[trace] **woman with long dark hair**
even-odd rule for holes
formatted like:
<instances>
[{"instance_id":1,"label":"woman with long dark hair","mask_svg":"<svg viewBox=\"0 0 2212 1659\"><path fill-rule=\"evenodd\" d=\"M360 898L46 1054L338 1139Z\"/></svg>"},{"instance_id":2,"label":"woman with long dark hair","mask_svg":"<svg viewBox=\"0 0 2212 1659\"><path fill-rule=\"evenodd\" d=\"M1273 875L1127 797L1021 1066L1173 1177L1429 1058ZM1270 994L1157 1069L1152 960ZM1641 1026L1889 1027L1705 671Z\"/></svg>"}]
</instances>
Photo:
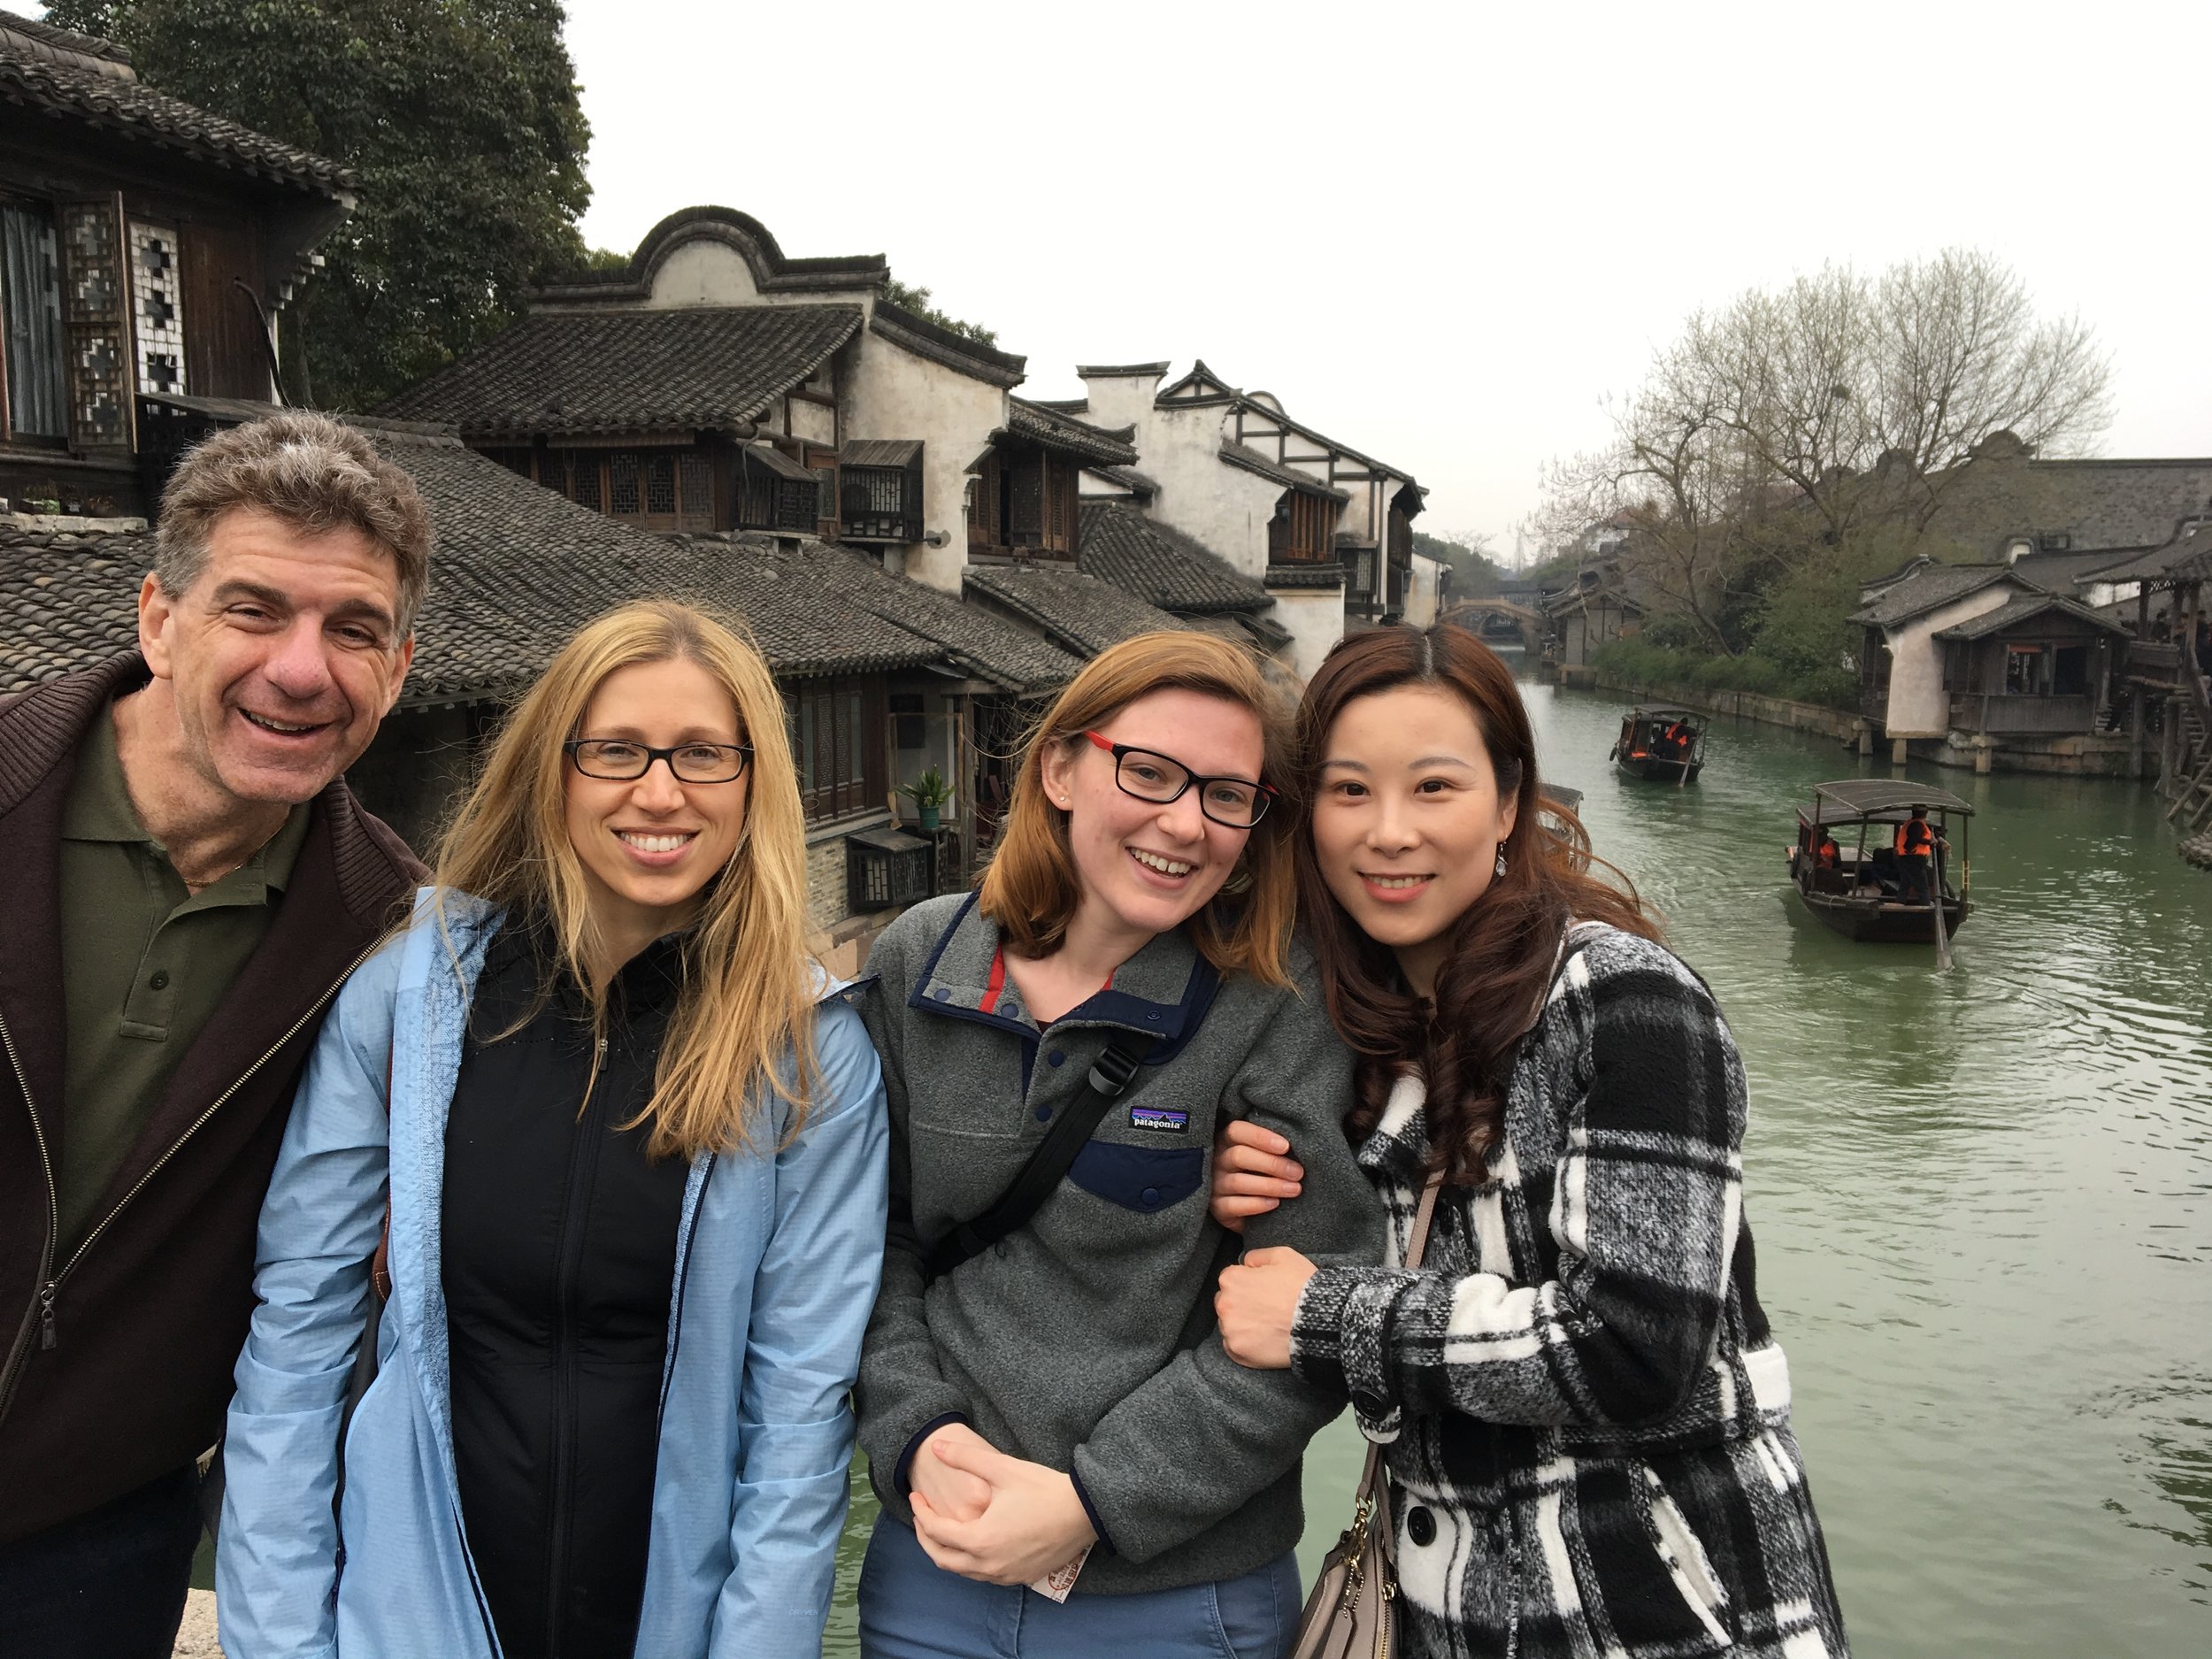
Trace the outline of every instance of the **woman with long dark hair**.
<instances>
[{"instance_id":1,"label":"woman with long dark hair","mask_svg":"<svg viewBox=\"0 0 2212 1659\"><path fill-rule=\"evenodd\" d=\"M234 1659L301 1655L494 1659L731 1659L817 1654L831 1592L854 1424L846 1400L879 1273L887 1175L880 1073L857 1018L805 953L804 824L780 695L757 652L715 620L680 604L630 604L583 627L512 711L450 830L411 924L353 975L324 1027L291 1115L261 1220L254 1315L227 1422L227 1492L217 1565L222 1643ZM376 1330L379 1368L340 1442L348 1376L363 1333L380 1228L393 1292Z\"/></svg>"},{"instance_id":2,"label":"woman with long dark hair","mask_svg":"<svg viewBox=\"0 0 2212 1659\"><path fill-rule=\"evenodd\" d=\"M1222 1274L1216 1304L1231 1357L1348 1391L1363 1432L1386 1446L1403 1630L1409 1652L1446 1659L1511 1654L1532 1659L1734 1653L1782 1659L1841 1659L1847 1650L1823 1543L1790 1425L1788 1371L1757 1301L1740 1186L1747 1087L1738 1052L1708 987L1665 948L1633 895L1596 879L1579 823L1541 803L1531 726L1509 670L1468 632L1444 626L1372 630L1340 644L1310 684L1301 712L1302 774L1312 801L1297 855L1302 898L1334 1025L1359 1057L1347 1131L1392 1214L1388 1266L1318 1266L1282 1247L1255 1250ZM1271 1210L1298 1190L1288 1143L1236 1125L1218 1156L1214 1213L1228 1225ZM1443 1182L1423 1266L1402 1269L1420 1195L1433 1178Z\"/></svg>"}]
</instances>

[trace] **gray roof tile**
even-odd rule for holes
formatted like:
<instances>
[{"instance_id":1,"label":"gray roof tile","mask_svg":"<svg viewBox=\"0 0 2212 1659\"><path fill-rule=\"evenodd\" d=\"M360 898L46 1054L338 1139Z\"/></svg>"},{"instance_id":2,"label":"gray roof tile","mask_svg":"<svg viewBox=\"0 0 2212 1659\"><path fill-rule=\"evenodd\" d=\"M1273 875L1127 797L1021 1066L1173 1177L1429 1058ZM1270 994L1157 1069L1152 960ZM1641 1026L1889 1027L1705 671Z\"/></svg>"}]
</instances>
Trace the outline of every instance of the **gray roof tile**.
<instances>
[{"instance_id":1,"label":"gray roof tile","mask_svg":"<svg viewBox=\"0 0 2212 1659\"><path fill-rule=\"evenodd\" d=\"M1132 442L1133 426L1110 430L1025 399L1010 397L1009 431L1054 449L1071 454L1088 463L1105 465L1134 464L1139 455Z\"/></svg>"},{"instance_id":2,"label":"gray roof tile","mask_svg":"<svg viewBox=\"0 0 2212 1659\"><path fill-rule=\"evenodd\" d=\"M474 438L734 427L809 377L859 328L863 314L856 305L798 304L733 308L616 309L534 313L450 367L387 402L379 413L406 419L451 423Z\"/></svg>"},{"instance_id":3,"label":"gray roof tile","mask_svg":"<svg viewBox=\"0 0 2212 1659\"><path fill-rule=\"evenodd\" d=\"M1062 566L971 565L964 574L967 589L1001 605L1041 629L1056 645L1087 658L1125 639L1144 633L1185 626L1179 619L1097 578Z\"/></svg>"},{"instance_id":4,"label":"gray roof tile","mask_svg":"<svg viewBox=\"0 0 2212 1659\"><path fill-rule=\"evenodd\" d=\"M2007 565L1985 564L1960 565L1935 564L1919 571L1887 588L1847 619L1852 623L1888 628L1999 581L2017 581Z\"/></svg>"},{"instance_id":5,"label":"gray roof tile","mask_svg":"<svg viewBox=\"0 0 2212 1659\"><path fill-rule=\"evenodd\" d=\"M403 700L411 703L508 697L526 686L581 623L625 600L657 595L680 597L727 612L748 626L772 670L784 677L875 672L945 660L947 646L885 618L881 602L855 598L863 587L840 567L797 570L745 548L649 537L542 489L465 448L456 439L361 422L380 449L414 478L431 509L436 537L431 586L418 626L418 650ZM134 641L134 593L152 558L152 537L145 533L73 535L0 527L0 692L95 663ZM1055 660L1007 643L1007 657L1044 672Z\"/></svg>"},{"instance_id":6,"label":"gray roof tile","mask_svg":"<svg viewBox=\"0 0 2212 1659\"><path fill-rule=\"evenodd\" d=\"M2101 630L2124 636L2130 631L2120 623L2071 599L2055 594L2039 592L2016 594L1997 608L1939 631L1933 637L1946 641L1972 641L1988 636L2054 611L2094 626Z\"/></svg>"},{"instance_id":7,"label":"gray roof tile","mask_svg":"<svg viewBox=\"0 0 2212 1659\"><path fill-rule=\"evenodd\" d=\"M1083 504L1079 513L1079 567L1161 609L1187 615L1267 610L1273 603L1263 585L1234 571L1226 562L1183 532L1150 519L1134 507L1108 503Z\"/></svg>"},{"instance_id":8,"label":"gray roof tile","mask_svg":"<svg viewBox=\"0 0 2212 1659\"><path fill-rule=\"evenodd\" d=\"M888 574L870 557L808 538L793 544L755 534L732 532L677 539L695 545L737 549L731 556L767 563L797 583L815 582L842 603L935 645L952 664L1016 693L1033 694L1064 685L1081 667L1079 659L988 611L910 580Z\"/></svg>"},{"instance_id":9,"label":"gray roof tile","mask_svg":"<svg viewBox=\"0 0 2212 1659\"><path fill-rule=\"evenodd\" d=\"M138 81L127 51L106 42L0 11L0 101L147 141L252 174L340 197L354 186L354 176L338 164L146 87Z\"/></svg>"}]
</instances>

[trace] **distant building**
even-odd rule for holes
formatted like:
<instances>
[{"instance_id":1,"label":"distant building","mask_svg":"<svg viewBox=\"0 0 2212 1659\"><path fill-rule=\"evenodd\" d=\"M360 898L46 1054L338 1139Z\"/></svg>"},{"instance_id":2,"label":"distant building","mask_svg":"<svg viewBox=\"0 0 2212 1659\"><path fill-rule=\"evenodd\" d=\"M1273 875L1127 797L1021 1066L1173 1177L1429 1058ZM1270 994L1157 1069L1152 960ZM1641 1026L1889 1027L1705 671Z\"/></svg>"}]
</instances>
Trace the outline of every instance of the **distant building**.
<instances>
[{"instance_id":1,"label":"distant building","mask_svg":"<svg viewBox=\"0 0 2212 1659\"><path fill-rule=\"evenodd\" d=\"M1164 386L1169 363L1079 366L1087 396L1048 407L1128 430L1140 457L1134 476L1111 469L1087 470L1082 487L1087 499L1126 502L1187 536L1274 597L1278 621L1291 635L1288 658L1296 673L1309 676L1348 627L1409 616L1409 606L1433 619L1434 589L1417 589L1410 527L1425 495L1410 474L1356 450L1290 417L1274 395L1233 388L1201 361L1183 378Z\"/></svg>"}]
</instances>

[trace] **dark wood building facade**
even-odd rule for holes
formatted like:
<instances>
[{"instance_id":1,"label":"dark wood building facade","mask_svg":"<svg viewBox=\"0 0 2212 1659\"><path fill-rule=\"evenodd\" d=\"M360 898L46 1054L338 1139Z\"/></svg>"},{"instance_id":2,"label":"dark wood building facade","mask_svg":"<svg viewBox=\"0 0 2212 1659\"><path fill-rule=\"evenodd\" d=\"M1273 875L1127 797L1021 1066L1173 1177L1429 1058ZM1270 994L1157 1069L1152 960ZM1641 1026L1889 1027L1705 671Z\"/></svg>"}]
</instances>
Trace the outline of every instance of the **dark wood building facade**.
<instances>
[{"instance_id":1,"label":"dark wood building facade","mask_svg":"<svg viewBox=\"0 0 2212 1659\"><path fill-rule=\"evenodd\" d=\"M142 86L123 48L0 12L0 494L13 510L104 517L144 514L142 399L173 395L267 400L275 390L273 317L317 261L312 249L342 222L352 204L352 180L340 166Z\"/></svg>"}]
</instances>

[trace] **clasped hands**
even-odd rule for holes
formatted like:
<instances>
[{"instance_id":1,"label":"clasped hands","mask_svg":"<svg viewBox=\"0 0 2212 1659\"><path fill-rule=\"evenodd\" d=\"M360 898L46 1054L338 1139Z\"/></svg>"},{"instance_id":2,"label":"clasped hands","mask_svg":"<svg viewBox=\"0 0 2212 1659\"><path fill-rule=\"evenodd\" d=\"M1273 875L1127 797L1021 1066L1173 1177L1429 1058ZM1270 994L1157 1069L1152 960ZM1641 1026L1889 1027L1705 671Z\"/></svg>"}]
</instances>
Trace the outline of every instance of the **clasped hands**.
<instances>
[{"instance_id":1,"label":"clasped hands","mask_svg":"<svg viewBox=\"0 0 2212 1659\"><path fill-rule=\"evenodd\" d=\"M910 1494L918 1539L930 1559L939 1567L982 1582L1009 1586L1032 1583L1071 1563L1098 1537L1070 1475L1001 1452L967 1425L955 1423L934 1431L918 1449L909 1469Z\"/></svg>"}]
</instances>

